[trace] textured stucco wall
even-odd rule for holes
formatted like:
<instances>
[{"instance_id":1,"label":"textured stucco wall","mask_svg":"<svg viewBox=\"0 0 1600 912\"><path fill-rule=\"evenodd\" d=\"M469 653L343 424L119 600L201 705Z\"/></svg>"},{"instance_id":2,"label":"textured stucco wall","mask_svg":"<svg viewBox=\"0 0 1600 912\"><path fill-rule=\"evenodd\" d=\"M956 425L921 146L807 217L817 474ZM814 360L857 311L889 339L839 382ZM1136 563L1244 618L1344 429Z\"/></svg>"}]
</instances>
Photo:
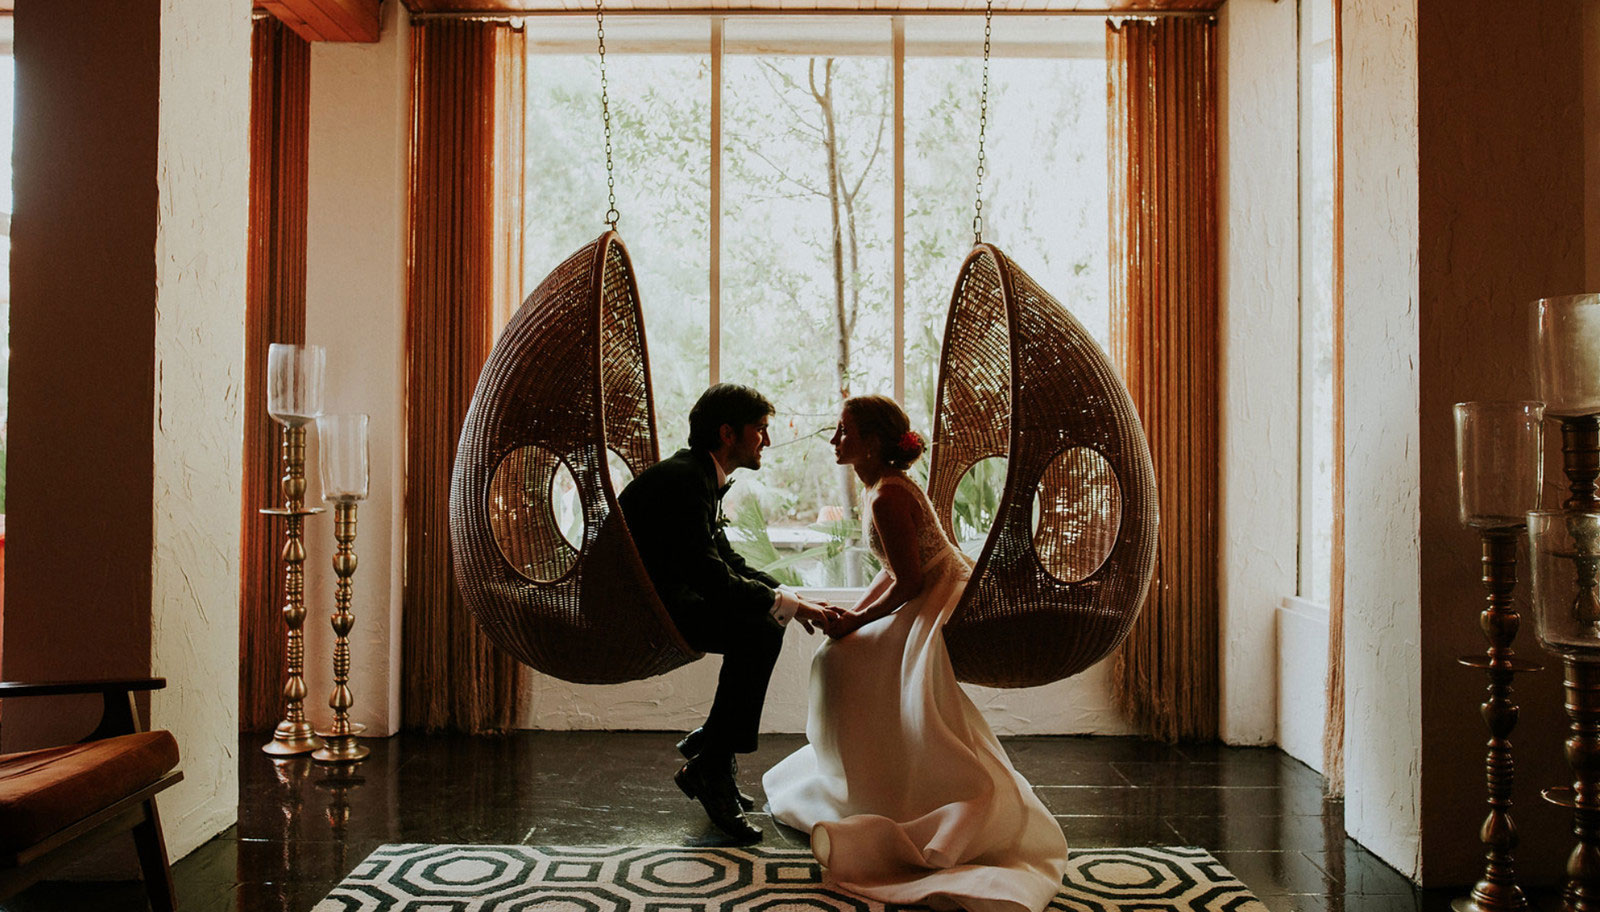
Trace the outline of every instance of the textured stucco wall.
<instances>
[{"instance_id":1,"label":"textured stucco wall","mask_svg":"<svg viewBox=\"0 0 1600 912\"><path fill-rule=\"evenodd\" d=\"M1298 562L1298 396L1299 299L1297 10L1295 4L1256 0L1232 0L1220 16L1221 72L1219 124L1221 273L1220 312L1222 484L1219 547L1221 612L1222 738L1230 743L1261 744L1275 740L1277 715L1275 611L1285 597L1296 593Z\"/></svg>"},{"instance_id":2,"label":"textured stucco wall","mask_svg":"<svg viewBox=\"0 0 1600 912\"><path fill-rule=\"evenodd\" d=\"M409 22L397 0L385 3L381 39L377 44L312 44L308 194L307 340L327 347L326 411L369 413L370 498L359 507L357 542L358 569L354 577L351 687L356 701L350 715L373 735L391 734L399 728L400 611L403 575L405 212L409 115ZM332 719L327 703L332 686L331 660L333 635L328 622L336 579L329 560L334 548L331 514L307 522L307 714L318 725ZM321 487L313 469L309 496L320 497Z\"/></svg>"},{"instance_id":3,"label":"textured stucco wall","mask_svg":"<svg viewBox=\"0 0 1600 912\"><path fill-rule=\"evenodd\" d=\"M520 727L549 729L690 730L703 722L715 690L720 657L710 655L703 660L646 681L604 686L576 685L531 672ZM1018 690L966 687L969 694L998 734L1098 733L1121 734L1129 730L1110 702L1109 663L1103 662L1075 678L1042 687ZM800 626L791 624L782 654L773 675L762 720L763 732L803 732L805 727L810 661L822 634L808 636Z\"/></svg>"},{"instance_id":4,"label":"textured stucco wall","mask_svg":"<svg viewBox=\"0 0 1600 912\"><path fill-rule=\"evenodd\" d=\"M1343 86L1346 375L1345 379L1346 541L1345 588L1346 760L1345 826L1349 835L1404 873L1416 877L1420 864L1420 657L1418 350L1418 238L1417 0L1343 0Z\"/></svg>"},{"instance_id":5,"label":"textured stucco wall","mask_svg":"<svg viewBox=\"0 0 1600 912\"><path fill-rule=\"evenodd\" d=\"M1425 886L1473 883L1482 872L1483 856L1475 834L1485 815L1483 755L1488 733L1477 708L1484 695L1483 673L1457 665L1457 656L1482 652L1486 644L1477 619L1483 604L1478 535L1458 525L1452 402L1479 399L1538 398L1532 352L1532 301L1539 297L1585 291L1582 0L1547 0L1506 16L1505 5L1488 0L1422 0L1419 19L1420 299L1421 581L1422 874ZM1570 842L1570 813L1540 800L1539 789L1571 780L1560 746L1566 729L1559 665L1538 648L1527 603L1527 567L1521 567L1518 604L1526 619L1515 645L1520 654L1547 664L1547 671L1515 679L1521 719L1512 735L1517 765L1514 818L1522 835L1518 870L1526 883L1557 883ZM1547 498L1559 502L1564 485L1557 469L1548 476ZM1559 425L1547 422L1547 450L1559 451Z\"/></svg>"},{"instance_id":6,"label":"textured stucco wall","mask_svg":"<svg viewBox=\"0 0 1600 912\"><path fill-rule=\"evenodd\" d=\"M181 747L185 780L160 799L169 854L178 859L235 821L237 804L237 746L238 578L241 482L243 351L247 236L250 15L246 6L203 0L164 0L161 11L159 136L155 177L159 195L156 255L155 379L153 503L152 668L168 678L168 688L153 701L152 725L171 730Z\"/></svg>"}]
</instances>

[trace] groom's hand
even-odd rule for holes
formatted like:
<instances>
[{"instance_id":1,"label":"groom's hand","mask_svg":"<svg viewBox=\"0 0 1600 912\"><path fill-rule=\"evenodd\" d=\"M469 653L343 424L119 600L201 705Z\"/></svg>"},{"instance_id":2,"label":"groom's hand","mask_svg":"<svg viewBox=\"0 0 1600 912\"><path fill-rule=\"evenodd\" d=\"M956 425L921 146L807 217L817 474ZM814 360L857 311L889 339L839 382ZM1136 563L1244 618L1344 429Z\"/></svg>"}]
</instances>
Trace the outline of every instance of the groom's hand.
<instances>
[{"instance_id":1,"label":"groom's hand","mask_svg":"<svg viewBox=\"0 0 1600 912\"><path fill-rule=\"evenodd\" d=\"M815 632L814 625L822 627L826 633L829 618L825 610L817 605L801 600L793 618L804 627L808 634Z\"/></svg>"}]
</instances>

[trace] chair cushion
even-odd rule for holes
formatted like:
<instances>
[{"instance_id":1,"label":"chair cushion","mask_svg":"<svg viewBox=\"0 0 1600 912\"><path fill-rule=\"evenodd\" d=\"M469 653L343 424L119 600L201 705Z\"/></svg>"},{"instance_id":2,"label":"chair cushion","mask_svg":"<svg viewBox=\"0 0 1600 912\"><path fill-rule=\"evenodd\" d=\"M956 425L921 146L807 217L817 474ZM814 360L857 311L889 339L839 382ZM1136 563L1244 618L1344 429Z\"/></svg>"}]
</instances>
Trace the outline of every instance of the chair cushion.
<instances>
[{"instance_id":1,"label":"chair cushion","mask_svg":"<svg viewBox=\"0 0 1600 912\"><path fill-rule=\"evenodd\" d=\"M179 756L175 738L165 730L122 735L85 743L0 755L0 853L13 854L156 781L177 765Z\"/></svg>"}]
</instances>

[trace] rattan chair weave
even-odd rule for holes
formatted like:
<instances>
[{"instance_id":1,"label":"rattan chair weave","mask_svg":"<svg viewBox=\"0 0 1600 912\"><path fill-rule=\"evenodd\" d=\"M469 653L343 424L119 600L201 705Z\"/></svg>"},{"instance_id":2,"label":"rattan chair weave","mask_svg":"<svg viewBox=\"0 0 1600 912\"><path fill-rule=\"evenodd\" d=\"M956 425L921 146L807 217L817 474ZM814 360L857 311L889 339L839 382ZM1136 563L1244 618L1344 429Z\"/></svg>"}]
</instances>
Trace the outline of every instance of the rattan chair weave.
<instances>
[{"instance_id":1,"label":"rattan chair weave","mask_svg":"<svg viewBox=\"0 0 1600 912\"><path fill-rule=\"evenodd\" d=\"M1154 568L1158 516L1156 483L1142 426L1127 391L1096 342L1066 310L993 245L981 244L964 261L952 298L941 361L928 492L946 532L953 536L952 517L956 488L967 469L986 456L1008 457L1005 485L995 520L962 599L945 628L946 642L957 676L965 682L998 687L1034 686L1072 676L1105 657L1126 637L1143 603ZM1036 497L1039 504L1038 530L1032 520Z\"/></svg>"},{"instance_id":2,"label":"rattan chair weave","mask_svg":"<svg viewBox=\"0 0 1600 912\"><path fill-rule=\"evenodd\" d=\"M614 451L635 474L657 461L658 451L642 317L631 263L617 233L608 231L559 265L524 302L501 335L482 372L460 436L452 478L450 524L456 581L465 601L493 642L521 661L545 673L576 683L617 683L661 674L699 657L676 630L652 586L618 508L608 469L607 450ZM551 484L563 463L575 481L583 520L581 542L576 548L561 535L551 503Z\"/></svg>"}]
</instances>

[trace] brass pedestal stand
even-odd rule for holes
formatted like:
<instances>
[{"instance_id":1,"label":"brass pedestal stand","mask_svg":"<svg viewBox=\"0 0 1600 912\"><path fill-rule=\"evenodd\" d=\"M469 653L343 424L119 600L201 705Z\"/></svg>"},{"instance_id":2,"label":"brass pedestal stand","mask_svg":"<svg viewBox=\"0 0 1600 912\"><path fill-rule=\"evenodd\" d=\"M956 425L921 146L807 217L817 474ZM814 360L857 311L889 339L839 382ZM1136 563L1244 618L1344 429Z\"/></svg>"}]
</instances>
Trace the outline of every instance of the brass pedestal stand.
<instances>
[{"instance_id":1,"label":"brass pedestal stand","mask_svg":"<svg viewBox=\"0 0 1600 912\"><path fill-rule=\"evenodd\" d=\"M1565 753L1575 778L1571 787L1546 789L1543 793L1546 801L1573 809L1573 830L1578 842L1569 855L1565 870L1568 879L1563 892L1563 912L1600 912L1600 656L1569 653L1563 656L1565 707L1570 723L1570 733L1565 743ZM1566 510L1600 513L1600 499L1596 493L1596 479L1600 474L1600 415L1562 417L1563 467L1569 482L1569 498L1563 505ZM1600 561L1600 543L1580 541L1574 561L1580 596L1593 598Z\"/></svg>"},{"instance_id":2,"label":"brass pedestal stand","mask_svg":"<svg viewBox=\"0 0 1600 912\"><path fill-rule=\"evenodd\" d=\"M1510 734L1518 719L1518 707L1511 697L1514 673L1540 670L1540 665L1517 660L1512 645L1520 625L1520 615L1513 606L1512 593L1516 584L1517 544L1521 529L1514 527L1482 529L1482 580L1487 593L1487 605L1479 620L1489 644L1486 654L1461 657L1460 664L1485 670L1488 678L1488 695L1480 710L1490 732L1486 762L1489 812L1480 830L1486 861L1484 872L1469 896L1452 901L1455 912L1520 912L1529 908L1527 900L1515 878L1515 850L1519 840L1511 815L1514 769Z\"/></svg>"},{"instance_id":3,"label":"brass pedestal stand","mask_svg":"<svg viewBox=\"0 0 1600 912\"><path fill-rule=\"evenodd\" d=\"M352 500L339 500L334 505L335 537L338 544L332 562L337 577L336 606L330 622L336 637L333 656L335 685L328 703L335 713L333 723L327 730L317 732L325 739L325 745L312 754L314 760L325 762L348 762L367 757L371 750L359 743L356 737L365 727L350 722L348 712L354 701L348 683L350 668L350 653L348 635L355 619L351 611L352 577L358 564L353 548L357 527L357 503Z\"/></svg>"},{"instance_id":4,"label":"brass pedestal stand","mask_svg":"<svg viewBox=\"0 0 1600 912\"><path fill-rule=\"evenodd\" d=\"M1573 831L1579 841L1568 857L1565 869L1567 880L1563 893L1563 912L1593 912L1600 909L1600 661L1567 655L1564 659L1565 708L1570 721L1570 734L1565 743L1565 752L1575 780L1571 787L1545 789L1544 796L1547 801L1573 810Z\"/></svg>"},{"instance_id":5,"label":"brass pedestal stand","mask_svg":"<svg viewBox=\"0 0 1600 912\"><path fill-rule=\"evenodd\" d=\"M305 554L302 532L304 517L323 512L322 508L305 508L304 503L306 484L304 472L306 445L306 427L302 424L284 426L282 448L285 473L280 481L285 507L261 509L260 513L286 517L286 534L281 556L285 566L285 599L283 611L287 629L286 651L287 675L283 690L285 709L283 719L276 725L273 740L262 746L262 751L275 756L291 756L313 751L323 746L304 714L303 703L307 690L303 676L304 647L303 626L305 618L303 565Z\"/></svg>"}]
</instances>

